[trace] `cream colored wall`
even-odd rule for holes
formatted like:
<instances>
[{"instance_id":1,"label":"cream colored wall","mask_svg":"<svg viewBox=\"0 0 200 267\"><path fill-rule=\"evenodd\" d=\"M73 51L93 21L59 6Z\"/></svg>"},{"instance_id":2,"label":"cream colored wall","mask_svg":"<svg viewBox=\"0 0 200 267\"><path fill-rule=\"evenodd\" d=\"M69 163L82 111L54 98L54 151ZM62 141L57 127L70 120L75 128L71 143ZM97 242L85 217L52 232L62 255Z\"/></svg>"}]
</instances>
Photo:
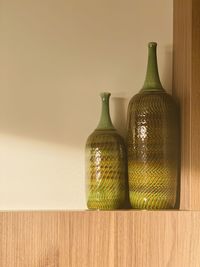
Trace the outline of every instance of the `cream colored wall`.
<instances>
[{"instance_id":1,"label":"cream colored wall","mask_svg":"<svg viewBox=\"0 0 200 267\"><path fill-rule=\"evenodd\" d=\"M156 40L159 44L158 50L160 74L164 86L171 91L172 45L172 0L165 1L155 0L103 0L99 1L93 0L1 0L0 5L0 209L80 209L85 208L84 163L84 145L87 137L96 126L100 115L100 105L99 92L106 90L112 92L111 106L113 122L122 134L124 134L127 102L142 86L144 79L147 55L147 42Z\"/></svg>"}]
</instances>

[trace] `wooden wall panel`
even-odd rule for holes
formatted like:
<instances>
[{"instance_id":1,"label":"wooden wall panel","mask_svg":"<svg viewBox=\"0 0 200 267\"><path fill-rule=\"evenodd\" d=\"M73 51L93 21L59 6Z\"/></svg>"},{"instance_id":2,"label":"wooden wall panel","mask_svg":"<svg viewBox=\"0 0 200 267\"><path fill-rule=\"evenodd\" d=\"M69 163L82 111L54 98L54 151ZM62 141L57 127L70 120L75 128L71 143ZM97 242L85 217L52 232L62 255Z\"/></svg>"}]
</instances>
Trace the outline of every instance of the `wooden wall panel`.
<instances>
[{"instance_id":1,"label":"wooden wall panel","mask_svg":"<svg viewBox=\"0 0 200 267\"><path fill-rule=\"evenodd\" d=\"M182 0L174 0L174 36L173 45L174 49L173 54L173 89L172 93L177 99L180 105L181 117L181 146L182 150L181 157L181 191L180 198L181 196L180 207L182 209L191 209L191 196L190 192L191 180L191 116L191 97L192 83L191 79L192 63L192 0L184 0L184 5Z\"/></svg>"},{"instance_id":2,"label":"wooden wall panel","mask_svg":"<svg viewBox=\"0 0 200 267\"><path fill-rule=\"evenodd\" d=\"M191 209L196 210L200 210L200 151L200 0L193 0L192 21L192 78L191 105L191 185L190 189L191 197Z\"/></svg>"},{"instance_id":3,"label":"wooden wall panel","mask_svg":"<svg viewBox=\"0 0 200 267\"><path fill-rule=\"evenodd\" d=\"M200 74L200 24L200 0L185 0L183 5L183 0L174 0L174 49L173 94L180 103L182 123L182 140L181 144L182 148L181 171L181 202L180 209L196 210L200 210L200 166L199 162L200 154Z\"/></svg>"},{"instance_id":4,"label":"wooden wall panel","mask_svg":"<svg viewBox=\"0 0 200 267\"><path fill-rule=\"evenodd\" d=\"M200 259L200 212L196 211L107 211L103 212L93 211L75 211L73 212L12 212L0 213L0 266L3 267L133 267L199 267Z\"/></svg>"}]
</instances>

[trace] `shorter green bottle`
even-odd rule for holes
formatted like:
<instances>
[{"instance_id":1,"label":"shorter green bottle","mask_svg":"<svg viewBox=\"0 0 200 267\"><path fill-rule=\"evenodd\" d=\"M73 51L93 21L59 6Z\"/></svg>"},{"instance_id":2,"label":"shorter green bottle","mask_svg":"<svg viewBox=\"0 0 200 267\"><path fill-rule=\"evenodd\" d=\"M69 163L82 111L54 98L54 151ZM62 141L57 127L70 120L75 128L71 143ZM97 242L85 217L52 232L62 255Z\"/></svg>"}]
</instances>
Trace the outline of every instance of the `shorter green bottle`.
<instances>
[{"instance_id":1,"label":"shorter green bottle","mask_svg":"<svg viewBox=\"0 0 200 267\"><path fill-rule=\"evenodd\" d=\"M102 110L99 124L95 130L88 138L86 144L86 181L87 203L87 207L90 209L104 210L119 209L124 207L126 199L128 193L127 186L126 154L125 145L122 137L118 134L111 121L109 110L109 99L111 94L105 92L100 94L102 102Z\"/></svg>"}]
</instances>

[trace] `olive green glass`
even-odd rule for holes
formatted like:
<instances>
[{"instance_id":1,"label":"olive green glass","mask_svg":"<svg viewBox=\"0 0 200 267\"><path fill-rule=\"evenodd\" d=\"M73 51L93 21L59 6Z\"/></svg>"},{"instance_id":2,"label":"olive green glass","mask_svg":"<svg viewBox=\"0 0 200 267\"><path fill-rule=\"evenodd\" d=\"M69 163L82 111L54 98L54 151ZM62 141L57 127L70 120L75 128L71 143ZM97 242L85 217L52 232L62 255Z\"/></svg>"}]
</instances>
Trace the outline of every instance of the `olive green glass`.
<instances>
[{"instance_id":1,"label":"olive green glass","mask_svg":"<svg viewBox=\"0 0 200 267\"><path fill-rule=\"evenodd\" d=\"M125 203L127 191L126 182L126 177L127 173L126 168L126 154L124 141L115 129L111 121L109 111L109 101L110 93L101 93L102 105L102 110L99 124L95 131L88 137L86 144L86 181L87 203L87 207L90 209L100 209L98 210L106 209L106 210L123 208Z\"/></svg>"},{"instance_id":2,"label":"olive green glass","mask_svg":"<svg viewBox=\"0 0 200 267\"><path fill-rule=\"evenodd\" d=\"M132 208L141 209L169 209L174 208L177 200L177 188L179 172L179 114L177 105L171 96L165 92L161 84L158 72L156 50L157 43L149 43L148 50L148 61L146 79L143 87L140 92L133 97L129 103L128 112L127 128L128 164L129 196Z\"/></svg>"}]
</instances>

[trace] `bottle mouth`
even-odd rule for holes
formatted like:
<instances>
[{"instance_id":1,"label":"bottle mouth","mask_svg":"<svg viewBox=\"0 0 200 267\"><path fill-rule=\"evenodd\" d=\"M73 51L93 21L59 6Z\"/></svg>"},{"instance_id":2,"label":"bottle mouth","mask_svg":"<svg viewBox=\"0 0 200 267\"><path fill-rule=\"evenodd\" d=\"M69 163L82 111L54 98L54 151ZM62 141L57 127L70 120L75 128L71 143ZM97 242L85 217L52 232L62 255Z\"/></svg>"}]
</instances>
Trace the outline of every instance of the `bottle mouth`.
<instances>
[{"instance_id":1,"label":"bottle mouth","mask_svg":"<svg viewBox=\"0 0 200 267\"><path fill-rule=\"evenodd\" d=\"M155 42L149 42L148 45L149 48L153 47L157 47L157 43Z\"/></svg>"},{"instance_id":2,"label":"bottle mouth","mask_svg":"<svg viewBox=\"0 0 200 267\"><path fill-rule=\"evenodd\" d=\"M101 92L100 95L102 99L109 98L111 95L111 93L109 92Z\"/></svg>"}]
</instances>

